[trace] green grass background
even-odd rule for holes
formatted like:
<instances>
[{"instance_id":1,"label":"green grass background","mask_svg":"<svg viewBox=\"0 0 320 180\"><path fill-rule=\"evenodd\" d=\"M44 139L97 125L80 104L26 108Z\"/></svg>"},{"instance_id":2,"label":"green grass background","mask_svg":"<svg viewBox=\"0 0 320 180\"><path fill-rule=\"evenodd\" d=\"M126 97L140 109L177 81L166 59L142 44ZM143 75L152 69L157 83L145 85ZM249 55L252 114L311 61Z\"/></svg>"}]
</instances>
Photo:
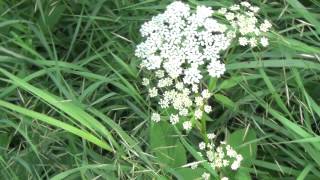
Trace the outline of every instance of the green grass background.
<instances>
[{"instance_id":1,"label":"green grass background","mask_svg":"<svg viewBox=\"0 0 320 180\"><path fill-rule=\"evenodd\" d=\"M177 169L160 163L149 143L153 136L161 138L155 131L150 131L150 111L154 107L146 97L146 90L141 85L141 78L138 66L139 60L134 57L134 48L141 40L138 29L143 22L162 11L172 1L166 0L0 0L0 179L168 179L185 179ZM319 135L320 103L320 0L253 0L252 2L261 8L261 18L267 17L274 25L270 38L270 46L265 49L252 49L231 47L225 55L224 60L227 65L227 73L217 81L214 90L217 94L214 99L214 113L207 121L207 129L222 135L228 131L232 132L238 129L249 129L255 132L257 138L248 143L257 143L257 156L252 161L252 166L246 169L254 179L320 179L320 139ZM188 153L187 159L192 159L198 141L196 133L191 132L188 136L179 133L178 146ZM232 0L206 1L188 0L192 6L202 4L217 8L232 4Z\"/></svg>"}]
</instances>

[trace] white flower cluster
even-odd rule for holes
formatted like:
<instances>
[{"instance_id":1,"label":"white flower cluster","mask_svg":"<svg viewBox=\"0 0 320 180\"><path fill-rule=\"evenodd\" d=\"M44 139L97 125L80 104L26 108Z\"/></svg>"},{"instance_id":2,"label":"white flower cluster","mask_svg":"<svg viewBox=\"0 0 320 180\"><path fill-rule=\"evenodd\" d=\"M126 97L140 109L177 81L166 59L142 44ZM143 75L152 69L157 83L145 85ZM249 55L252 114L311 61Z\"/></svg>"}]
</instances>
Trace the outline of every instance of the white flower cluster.
<instances>
[{"instance_id":1,"label":"white flower cluster","mask_svg":"<svg viewBox=\"0 0 320 180\"><path fill-rule=\"evenodd\" d=\"M208 139L210 136L211 143L200 142L199 145L199 149L205 152L204 155L200 152L200 156L205 156L207 161L214 170L225 168L229 168L233 170L237 170L240 166L243 159L242 155L237 153L230 145L226 144L226 142L222 141L218 147L215 147L212 140L215 136L216 135L208 134ZM209 179L210 175L208 173L204 173L202 176L203 179ZM227 177L224 178L227 179Z\"/></svg>"},{"instance_id":2,"label":"white flower cluster","mask_svg":"<svg viewBox=\"0 0 320 180\"><path fill-rule=\"evenodd\" d=\"M192 12L189 6L179 1L175 1L167 7L165 12L154 17L149 21L143 24L140 30L141 34L146 40L138 45L135 52L136 56L142 59L141 67L147 70L149 78L143 80L143 84L149 88L149 97L154 98L162 109L170 109L171 114L169 120L173 124L179 123L182 117L201 119L204 112L209 113L213 110L206 102L211 95L208 90L201 90L201 81L205 75L218 78L225 72L225 65L219 61L220 53L229 47L231 40L226 34L227 27L212 18L213 12L211 8L203 6L198 6L195 12ZM191 129L193 124L190 120L183 122L183 128L187 130ZM159 114L154 113L151 119L157 123L159 120Z\"/></svg>"},{"instance_id":3,"label":"white flower cluster","mask_svg":"<svg viewBox=\"0 0 320 180\"><path fill-rule=\"evenodd\" d=\"M199 149L205 151L206 157L212 168L217 169L219 169L229 167L233 170L237 170L240 166L241 162L243 159L242 155L238 154L232 147L224 142L220 142L220 146L215 148L215 145L212 143L206 143L203 142L199 143Z\"/></svg>"},{"instance_id":4,"label":"white flower cluster","mask_svg":"<svg viewBox=\"0 0 320 180\"><path fill-rule=\"evenodd\" d=\"M209 143L201 142L200 142L198 146L200 150L198 154L204 158L205 160L202 161L192 162L185 165L182 167L190 167L191 169L195 169L199 166L198 165L203 163L204 162L208 162L211 167L216 171L224 172L220 170L222 169L229 168L234 171L236 171L240 166L243 159L242 155L237 153L233 148L224 141L221 141L219 146L215 146L214 141L215 137L217 136L213 133L208 133L207 136L208 141L209 139ZM210 175L208 172L204 172L201 177L201 179L205 180L209 180L210 179ZM228 180L228 177L222 177L221 180Z\"/></svg>"},{"instance_id":5,"label":"white flower cluster","mask_svg":"<svg viewBox=\"0 0 320 180\"><path fill-rule=\"evenodd\" d=\"M210 180L210 174L205 172L205 173L202 174L201 178L204 180ZM229 180L229 178L225 177L223 177L219 180Z\"/></svg>"},{"instance_id":6,"label":"white flower cluster","mask_svg":"<svg viewBox=\"0 0 320 180\"><path fill-rule=\"evenodd\" d=\"M259 44L265 47L269 45L269 41L267 37L266 38L266 34L272 26L268 20L264 20L263 23L259 23L257 16L259 11L259 7L251 5L249 2L244 1L239 4L233 5L228 8L222 8L217 11L217 13L223 15L230 24L234 30L236 35L239 35L238 41L241 46L249 45L251 47L255 47L259 45Z\"/></svg>"}]
</instances>

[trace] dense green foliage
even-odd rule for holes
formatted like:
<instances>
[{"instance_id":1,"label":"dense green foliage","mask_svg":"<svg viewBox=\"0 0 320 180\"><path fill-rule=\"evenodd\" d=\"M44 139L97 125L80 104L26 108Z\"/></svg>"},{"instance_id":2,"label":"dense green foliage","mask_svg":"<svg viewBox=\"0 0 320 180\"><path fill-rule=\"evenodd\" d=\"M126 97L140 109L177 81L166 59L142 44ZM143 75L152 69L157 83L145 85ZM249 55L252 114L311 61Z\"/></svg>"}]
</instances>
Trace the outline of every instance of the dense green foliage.
<instances>
[{"instance_id":1,"label":"dense green foliage","mask_svg":"<svg viewBox=\"0 0 320 180\"><path fill-rule=\"evenodd\" d=\"M186 134L182 133L164 123L156 126L150 122L150 110L154 108L146 97L146 90L141 84L140 72L138 67L139 61L134 55L135 45L141 41L138 30L142 23L165 8L170 0L1 0L0 6L0 179L169 179L189 179L200 176L206 166L198 168L196 172L180 167L191 160L201 159L196 152L198 140L193 132ZM211 82L210 86L215 94L212 100L214 107L213 116L207 118L207 129L216 132L220 140L226 139L242 153L246 160L240 172L233 177L240 179L295 179L320 179L320 129L319 125L320 115L320 2L316 0L264 0L251 1L261 8L261 14L273 22L274 32L270 34L270 45L267 49L255 50L247 48L231 47L225 55L224 60L227 65L227 73L216 82ZM230 0L208 1L189 0L190 5L203 4L217 8L234 2Z\"/></svg>"}]
</instances>

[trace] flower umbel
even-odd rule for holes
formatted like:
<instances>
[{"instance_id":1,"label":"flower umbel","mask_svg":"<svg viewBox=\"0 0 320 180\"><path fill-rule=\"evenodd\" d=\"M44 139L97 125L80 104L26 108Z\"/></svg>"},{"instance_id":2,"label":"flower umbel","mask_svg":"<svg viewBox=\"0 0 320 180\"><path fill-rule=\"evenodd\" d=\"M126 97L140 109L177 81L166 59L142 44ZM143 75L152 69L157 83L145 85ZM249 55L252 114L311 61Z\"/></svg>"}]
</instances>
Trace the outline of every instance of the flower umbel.
<instances>
[{"instance_id":1,"label":"flower umbel","mask_svg":"<svg viewBox=\"0 0 320 180\"><path fill-rule=\"evenodd\" d=\"M223 15L227 20L227 21L231 26L230 30L239 35L238 42L240 46L244 46L248 45L251 47L255 47L261 45L264 47L268 46L268 40L266 36L267 32L269 32L272 26L268 20L264 20L261 24L257 16L260 8L256 6L250 4L249 2L244 1L237 5L233 5L228 8L222 8L217 11L217 14Z\"/></svg>"},{"instance_id":2,"label":"flower umbel","mask_svg":"<svg viewBox=\"0 0 320 180\"><path fill-rule=\"evenodd\" d=\"M189 5L176 1L171 4L166 8L165 12L154 17L149 21L143 24L140 30L141 34L146 40L138 45L134 54L142 60L141 66L148 75L148 79L143 79L143 84L149 87L149 96L157 101L162 109L170 109L171 114L169 120L173 124L182 122L185 130L192 129L192 123L188 119L192 118L192 114L197 119L201 119L204 113L209 113L213 110L206 102L211 95L207 89L201 94L197 94L202 91L201 84L204 77L208 75L212 77L218 78L222 76L226 69L224 64L219 61L220 57L220 53L228 48L232 39L226 35L227 27L216 20L212 18L213 12L211 8L204 6L198 6L195 12L191 11ZM194 112L188 117L188 111ZM179 116L184 116L186 120L182 120Z\"/></svg>"}]
</instances>

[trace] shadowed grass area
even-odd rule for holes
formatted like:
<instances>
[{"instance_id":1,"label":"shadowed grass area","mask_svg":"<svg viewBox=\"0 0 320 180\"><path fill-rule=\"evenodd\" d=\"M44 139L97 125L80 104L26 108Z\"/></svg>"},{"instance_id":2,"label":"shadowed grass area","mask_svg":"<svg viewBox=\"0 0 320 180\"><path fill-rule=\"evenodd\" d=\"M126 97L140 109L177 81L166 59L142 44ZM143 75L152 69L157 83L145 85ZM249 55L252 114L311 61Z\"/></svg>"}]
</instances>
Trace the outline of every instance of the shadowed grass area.
<instances>
[{"instance_id":1,"label":"shadowed grass area","mask_svg":"<svg viewBox=\"0 0 320 180\"><path fill-rule=\"evenodd\" d=\"M161 130L149 131L153 124L149 122L151 110L156 107L146 97L147 90L142 86L138 60L134 55L134 46L140 42L139 28L142 23L163 10L170 0L73 0L5 0L0 3L0 179L154 179L184 179L189 172L180 167L179 162L196 159L201 160L196 153L196 147L199 140L193 131L188 135L168 129L169 134L178 138L174 141L163 137L170 155L168 166L160 160L163 156L153 148L156 139L164 134ZM257 144L257 153L250 166L245 169L252 179L320 179L320 126L320 63L320 3L316 0L301 0L263 1L253 0L252 2L261 8L261 14L272 21L275 30L270 35L270 46L266 49L248 49L232 46L225 55L223 60L227 65L227 73L215 83L210 86L216 94L212 100L214 105L212 116L207 117L207 130L216 132L220 140L224 135L239 129L251 129L256 133L256 139L245 142L249 144ZM232 4L232 0L216 1L206 1L188 0L191 5L203 4L216 8ZM187 152L186 157L180 155ZM204 168L211 169L207 164ZM170 160L172 156L178 158Z\"/></svg>"}]
</instances>

